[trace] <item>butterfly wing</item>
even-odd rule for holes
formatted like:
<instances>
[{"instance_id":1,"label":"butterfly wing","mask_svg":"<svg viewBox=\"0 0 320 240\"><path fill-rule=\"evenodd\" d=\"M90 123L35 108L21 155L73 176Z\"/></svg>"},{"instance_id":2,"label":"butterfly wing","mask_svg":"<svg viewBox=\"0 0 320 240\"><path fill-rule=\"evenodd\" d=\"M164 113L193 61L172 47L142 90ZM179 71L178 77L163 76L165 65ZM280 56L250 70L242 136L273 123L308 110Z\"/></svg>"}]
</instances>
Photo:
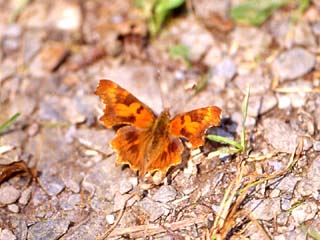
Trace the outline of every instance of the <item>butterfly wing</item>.
<instances>
[{"instance_id":1,"label":"butterfly wing","mask_svg":"<svg viewBox=\"0 0 320 240\"><path fill-rule=\"evenodd\" d=\"M202 108L190 111L191 112L182 113L175 116L170 122L169 131L171 135L179 137L183 137L187 138L192 145L193 148L196 148L204 144L204 134L206 130L211 126L218 126L220 121L220 117L221 109L215 106L211 106Z\"/></svg>"},{"instance_id":2,"label":"butterfly wing","mask_svg":"<svg viewBox=\"0 0 320 240\"><path fill-rule=\"evenodd\" d=\"M100 119L104 124L108 128L118 125L126 124L138 127L145 128L150 126L156 118L156 117L152 110L146 105L140 101L130 93L115 83L109 80L100 80L99 84L95 92L102 100L105 105L104 114Z\"/></svg>"},{"instance_id":3,"label":"butterfly wing","mask_svg":"<svg viewBox=\"0 0 320 240\"><path fill-rule=\"evenodd\" d=\"M164 136L153 149L150 150L150 153L148 157L148 162L146 166L146 170L144 171L152 173L156 171L160 171L163 175L165 175L168 169L173 166L177 165L181 163L181 154L183 151L184 147L179 138L170 136Z\"/></svg>"},{"instance_id":4,"label":"butterfly wing","mask_svg":"<svg viewBox=\"0 0 320 240\"><path fill-rule=\"evenodd\" d=\"M150 143L152 139L152 136L148 130L140 128L137 128L133 126L124 126L118 130L115 138L110 143L112 148L115 149L118 155L117 164L128 164L132 170L139 170L139 174L141 175L145 173L144 169L147 163L147 153Z\"/></svg>"}]
</instances>

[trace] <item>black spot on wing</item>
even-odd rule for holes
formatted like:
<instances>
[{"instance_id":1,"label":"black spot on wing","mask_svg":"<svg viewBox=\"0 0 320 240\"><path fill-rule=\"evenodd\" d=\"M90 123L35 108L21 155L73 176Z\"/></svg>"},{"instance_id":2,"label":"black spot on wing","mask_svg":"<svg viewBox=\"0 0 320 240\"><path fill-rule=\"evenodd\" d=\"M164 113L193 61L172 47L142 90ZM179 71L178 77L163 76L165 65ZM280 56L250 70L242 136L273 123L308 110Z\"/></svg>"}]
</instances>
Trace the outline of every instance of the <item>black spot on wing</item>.
<instances>
[{"instance_id":1,"label":"black spot on wing","mask_svg":"<svg viewBox=\"0 0 320 240\"><path fill-rule=\"evenodd\" d=\"M128 94L123 100L123 104L128 105L126 106L130 106L133 102L137 102L137 100L132 94Z\"/></svg>"},{"instance_id":2,"label":"black spot on wing","mask_svg":"<svg viewBox=\"0 0 320 240\"><path fill-rule=\"evenodd\" d=\"M139 115L144 108L143 106L140 106L136 111L137 115L138 113Z\"/></svg>"},{"instance_id":3,"label":"black spot on wing","mask_svg":"<svg viewBox=\"0 0 320 240\"><path fill-rule=\"evenodd\" d=\"M133 142L137 140L139 136L138 136L137 132L133 131L131 131L127 133L126 136L125 135L127 141L129 142Z\"/></svg>"},{"instance_id":4,"label":"black spot on wing","mask_svg":"<svg viewBox=\"0 0 320 240\"><path fill-rule=\"evenodd\" d=\"M182 126L185 122L185 116L181 116L181 124Z\"/></svg>"},{"instance_id":5,"label":"black spot on wing","mask_svg":"<svg viewBox=\"0 0 320 240\"><path fill-rule=\"evenodd\" d=\"M164 161L165 163L167 156L167 152L163 152L161 157L161 161Z\"/></svg>"},{"instance_id":6,"label":"black spot on wing","mask_svg":"<svg viewBox=\"0 0 320 240\"><path fill-rule=\"evenodd\" d=\"M133 115L126 117L121 117L121 121L123 122L130 123L134 123L136 121L136 117Z\"/></svg>"},{"instance_id":7,"label":"black spot on wing","mask_svg":"<svg viewBox=\"0 0 320 240\"><path fill-rule=\"evenodd\" d=\"M128 148L128 152L132 154L137 154L137 153L139 149L138 145L133 145Z\"/></svg>"},{"instance_id":8,"label":"black spot on wing","mask_svg":"<svg viewBox=\"0 0 320 240\"><path fill-rule=\"evenodd\" d=\"M178 144L180 142L174 141L170 141L169 145L168 146L168 152L176 152L177 151L179 147Z\"/></svg>"}]
</instances>

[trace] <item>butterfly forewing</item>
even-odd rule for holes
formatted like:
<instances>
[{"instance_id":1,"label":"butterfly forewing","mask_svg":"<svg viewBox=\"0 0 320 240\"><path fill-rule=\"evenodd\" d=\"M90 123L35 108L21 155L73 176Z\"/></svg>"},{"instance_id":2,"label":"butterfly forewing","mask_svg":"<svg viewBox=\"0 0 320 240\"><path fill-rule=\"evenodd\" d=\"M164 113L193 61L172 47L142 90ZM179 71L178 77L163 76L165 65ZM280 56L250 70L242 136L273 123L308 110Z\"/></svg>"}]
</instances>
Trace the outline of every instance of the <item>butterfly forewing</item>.
<instances>
[{"instance_id":1,"label":"butterfly forewing","mask_svg":"<svg viewBox=\"0 0 320 240\"><path fill-rule=\"evenodd\" d=\"M211 126L218 126L220 121L220 117L221 109L214 106L207 107L198 109L176 115L170 122L169 132L174 136L183 137L187 138L191 143L193 148L196 148L204 144L204 134L206 130Z\"/></svg>"},{"instance_id":2,"label":"butterfly forewing","mask_svg":"<svg viewBox=\"0 0 320 240\"><path fill-rule=\"evenodd\" d=\"M138 127L145 128L150 126L156 118L155 114L153 112L150 108L140 101L130 93L115 83L109 80L100 80L100 81L95 93L101 98L106 106L104 110L104 115L100 119L104 124L108 128L118 125L126 124L131 125Z\"/></svg>"}]
</instances>

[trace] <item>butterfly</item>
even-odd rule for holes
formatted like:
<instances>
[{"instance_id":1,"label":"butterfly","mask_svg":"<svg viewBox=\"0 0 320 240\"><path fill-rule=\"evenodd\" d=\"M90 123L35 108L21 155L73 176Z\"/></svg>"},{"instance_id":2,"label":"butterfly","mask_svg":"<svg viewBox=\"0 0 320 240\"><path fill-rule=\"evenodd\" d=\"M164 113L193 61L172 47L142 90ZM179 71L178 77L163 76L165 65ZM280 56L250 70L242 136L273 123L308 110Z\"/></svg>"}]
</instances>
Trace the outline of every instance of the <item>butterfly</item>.
<instances>
[{"instance_id":1,"label":"butterfly","mask_svg":"<svg viewBox=\"0 0 320 240\"><path fill-rule=\"evenodd\" d=\"M179 114L170 119L169 109L164 109L160 115L158 116L147 106L126 90L110 80L100 80L95 92L102 100L105 105L104 113L100 118L105 127L110 128L120 126L116 133L115 137L110 143L111 147L117 152L118 158L116 162L117 165L128 164L132 170L139 171L139 176L143 176L147 173L153 174L154 172L158 171L165 176L170 167L181 164L182 159L181 155L184 149L181 138L187 139L191 144L193 149L198 147L204 144L205 131L211 126L219 126L221 109L215 106L210 106Z\"/></svg>"}]
</instances>

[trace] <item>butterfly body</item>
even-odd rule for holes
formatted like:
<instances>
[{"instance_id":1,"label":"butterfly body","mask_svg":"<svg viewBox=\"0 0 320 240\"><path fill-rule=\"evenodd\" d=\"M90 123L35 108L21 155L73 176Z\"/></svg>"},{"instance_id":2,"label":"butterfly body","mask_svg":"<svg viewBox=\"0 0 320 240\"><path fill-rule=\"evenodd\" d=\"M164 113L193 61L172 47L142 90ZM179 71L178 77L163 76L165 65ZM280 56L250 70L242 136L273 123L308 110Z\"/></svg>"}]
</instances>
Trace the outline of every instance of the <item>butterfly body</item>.
<instances>
[{"instance_id":1,"label":"butterfly body","mask_svg":"<svg viewBox=\"0 0 320 240\"><path fill-rule=\"evenodd\" d=\"M189 140L193 148L198 147L204 143L204 134L207 128L211 126L218 126L220 119L220 108L213 106L197 109L189 112L176 115L173 119L170 119L169 109L165 109L159 116L156 116L151 109L140 101L127 91L115 83L109 80L101 80L97 88L96 93L102 99L106 106L104 110L104 114L100 119L106 127L111 127L119 125L125 125L118 130L116 136L110 143L111 147L116 150L118 155L117 164L128 164L134 170L138 170L140 176L144 176L147 172L151 173L158 171L165 174L170 167L181 163L181 154L184 148L180 138L183 137Z\"/></svg>"}]
</instances>

